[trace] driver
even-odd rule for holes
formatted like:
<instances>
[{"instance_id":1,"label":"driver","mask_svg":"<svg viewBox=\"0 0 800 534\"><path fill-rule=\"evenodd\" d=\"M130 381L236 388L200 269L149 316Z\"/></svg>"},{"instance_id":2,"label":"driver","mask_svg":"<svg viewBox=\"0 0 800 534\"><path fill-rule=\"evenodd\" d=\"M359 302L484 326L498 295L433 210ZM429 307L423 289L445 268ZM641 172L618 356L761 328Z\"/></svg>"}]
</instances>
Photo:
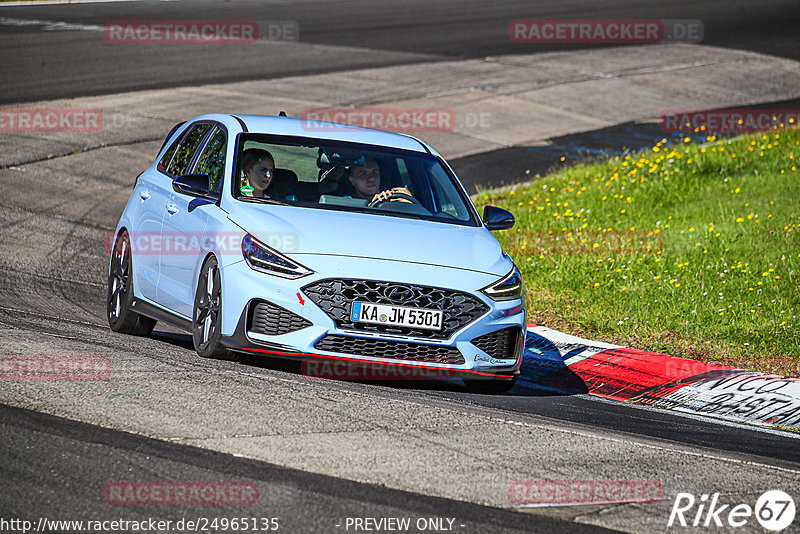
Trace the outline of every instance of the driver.
<instances>
[{"instance_id":1,"label":"driver","mask_svg":"<svg viewBox=\"0 0 800 534\"><path fill-rule=\"evenodd\" d=\"M391 189L378 192L381 180L379 164L373 158L366 158L364 166L356 166L350 167L350 174L349 179L355 190L354 197L369 201L368 204L381 201L396 201L400 202L411 203L408 199L400 198L392 198L394 194L403 194L412 196L409 190L405 187L395 187Z\"/></svg>"}]
</instances>

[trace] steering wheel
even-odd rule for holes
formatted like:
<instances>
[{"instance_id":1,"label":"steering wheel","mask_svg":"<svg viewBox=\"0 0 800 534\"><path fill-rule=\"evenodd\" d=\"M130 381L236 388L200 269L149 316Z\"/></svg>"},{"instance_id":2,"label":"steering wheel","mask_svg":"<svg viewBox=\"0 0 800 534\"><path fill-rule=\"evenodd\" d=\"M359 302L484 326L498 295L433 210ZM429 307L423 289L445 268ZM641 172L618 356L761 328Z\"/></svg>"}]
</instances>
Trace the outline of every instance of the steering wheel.
<instances>
[{"instance_id":1,"label":"steering wheel","mask_svg":"<svg viewBox=\"0 0 800 534\"><path fill-rule=\"evenodd\" d=\"M368 207L378 207L383 204L387 202L391 202L397 199L401 199L408 200L412 204L416 205L421 206L421 202L414 197L410 195L403 193L394 192L389 198L381 200L376 200L368 204Z\"/></svg>"}]
</instances>

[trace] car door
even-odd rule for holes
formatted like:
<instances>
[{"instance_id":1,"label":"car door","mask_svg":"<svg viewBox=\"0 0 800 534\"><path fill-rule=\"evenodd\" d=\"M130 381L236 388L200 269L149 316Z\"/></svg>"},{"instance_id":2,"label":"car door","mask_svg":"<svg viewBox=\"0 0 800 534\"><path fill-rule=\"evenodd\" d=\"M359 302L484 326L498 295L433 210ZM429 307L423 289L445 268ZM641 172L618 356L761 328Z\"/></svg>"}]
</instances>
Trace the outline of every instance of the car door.
<instances>
[{"instance_id":1,"label":"car door","mask_svg":"<svg viewBox=\"0 0 800 534\"><path fill-rule=\"evenodd\" d=\"M148 169L138 177L135 188L134 197L139 204L133 216L133 223L130 233L135 260L133 263L136 294L154 302L158 300L157 289L158 285L162 224L167 205L172 189L172 178L165 173L184 135L178 135L160 159L156 168Z\"/></svg>"},{"instance_id":2,"label":"car door","mask_svg":"<svg viewBox=\"0 0 800 534\"><path fill-rule=\"evenodd\" d=\"M193 310L195 286L195 272L203 257L202 236L206 225L208 210L219 209L214 201L185 194L173 190L167 203L163 226L163 245L161 255L161 275L159 279L159 301L170 310L190 319ZM207 122L206 134L195 150L194 156L182 174L208 174L212 191L218 193L221 186L225 160L226 138L224 130Z\"/></svg>"}]
</instances>

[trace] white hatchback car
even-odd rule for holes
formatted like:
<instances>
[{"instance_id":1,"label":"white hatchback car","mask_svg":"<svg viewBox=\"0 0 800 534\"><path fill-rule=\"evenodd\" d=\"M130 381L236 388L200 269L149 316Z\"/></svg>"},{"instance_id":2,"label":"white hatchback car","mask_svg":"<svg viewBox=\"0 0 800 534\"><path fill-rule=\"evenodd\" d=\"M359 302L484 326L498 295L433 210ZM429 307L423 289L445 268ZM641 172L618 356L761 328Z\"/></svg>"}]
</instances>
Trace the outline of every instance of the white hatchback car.
<instances>
[{"instance_id":1,"label":"white hatchback car","mask_svg":"<svg viewBox=\"0 0 800 534\"><path fill-rule=\"evenodd\" d=\"M509 212L487 205L481 218L451 168L433 148L411 136L285 117L209 114L174 127L152 166L141 174L116 229L108 281L108 320L113 330L147 336L159 319L191 331L195 349L201 356L227 358L244 353L402 369L459 377L476 389L500 391L510 388L518 376L525 337L526 315L522 276L490 231L510 228L515 220Z\"/></svg>"}]
</instances>

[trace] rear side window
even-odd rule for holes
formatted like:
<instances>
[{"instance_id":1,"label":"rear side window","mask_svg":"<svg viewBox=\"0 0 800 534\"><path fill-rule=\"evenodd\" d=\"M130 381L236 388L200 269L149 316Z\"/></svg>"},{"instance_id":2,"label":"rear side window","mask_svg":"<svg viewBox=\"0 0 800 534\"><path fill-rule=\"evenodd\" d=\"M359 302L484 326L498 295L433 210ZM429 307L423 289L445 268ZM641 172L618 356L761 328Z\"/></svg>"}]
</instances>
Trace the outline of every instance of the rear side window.
<instances>
[{"instance_id":1,"label":"rear side window","mask_svg":"<svg viewBox=\"0 0 800 534\"><path fill-rule=\"evenodd\" d=\"M179 142L168 168L167 173L173 176L180 176L187 173L188 168L198 147L212 126L211 124L205 123L192 127L186 135Z\"/></svg>"},{"instance_id":2,"label":"rear side window","mask_svg":"<svg viewBox=\"0 0 800 534\"><path fill-rule=\"evenodd\" d=\"M223 177L225 164L226 138L224 132L217 127L211 136L199 158L195 168L194 173L199 174L205 174L209 175L211 191L215 192L219 192Z\"/></svg>"}]
</instances>

